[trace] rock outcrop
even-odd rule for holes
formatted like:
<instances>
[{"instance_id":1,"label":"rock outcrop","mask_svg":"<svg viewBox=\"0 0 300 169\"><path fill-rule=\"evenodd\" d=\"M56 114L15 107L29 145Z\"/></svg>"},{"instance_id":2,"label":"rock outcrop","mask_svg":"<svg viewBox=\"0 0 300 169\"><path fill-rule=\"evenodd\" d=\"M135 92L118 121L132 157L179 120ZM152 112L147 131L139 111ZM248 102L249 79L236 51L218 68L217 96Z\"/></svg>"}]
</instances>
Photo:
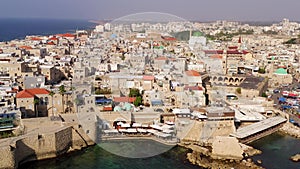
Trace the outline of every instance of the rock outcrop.
<instances>
[{"instance_id":1,"label":"rock outcrop","mask_svg":"<svg viewBox=\"0 0 300 169\"><path fill-rule=\"evenodd\" d=\"M290 159L295 162L300 162L300 154L295 154L297 155L292 156Z\"/></svg>"},{"instance_id":2,"label":"rock outcrop","mask_svg":"<svg viewBox=\"0 0 300 169\"><path fill-rule=\"evenodd\" d=\"M300 128L293 125L294 124L289 123L285 123L281 129L279 130L282 132L297 138L300 138Z\"/></svg>"}]
</instances>

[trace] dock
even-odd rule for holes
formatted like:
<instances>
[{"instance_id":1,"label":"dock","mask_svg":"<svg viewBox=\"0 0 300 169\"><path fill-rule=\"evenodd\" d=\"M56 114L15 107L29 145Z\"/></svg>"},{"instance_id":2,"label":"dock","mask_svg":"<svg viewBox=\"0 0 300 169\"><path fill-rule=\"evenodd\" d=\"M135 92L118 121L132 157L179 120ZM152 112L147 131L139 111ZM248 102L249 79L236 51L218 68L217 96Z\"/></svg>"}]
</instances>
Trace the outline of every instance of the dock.
<instances>
[{"instance_id":1,"label":"dock","mask_svg":"<svg viewBox=\"0 0 300 169\"><path fill-rule=\"evenodd\" d=\"M238 130L234 133L230 134L230 136L235 137L242 143L249 143L260 138L273 133L277 131L287 120L285 118L278 116L276 117L272 117L253 124L237 129Z\"/></svg>"}]
</instances>

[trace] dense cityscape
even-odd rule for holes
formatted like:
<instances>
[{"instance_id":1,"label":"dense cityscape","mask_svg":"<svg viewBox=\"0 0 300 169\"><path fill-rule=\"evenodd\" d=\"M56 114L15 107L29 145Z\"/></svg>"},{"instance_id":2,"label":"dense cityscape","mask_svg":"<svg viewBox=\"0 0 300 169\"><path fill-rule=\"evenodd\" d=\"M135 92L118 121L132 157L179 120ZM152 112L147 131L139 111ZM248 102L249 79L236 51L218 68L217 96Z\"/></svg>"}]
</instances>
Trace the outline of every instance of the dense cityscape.
<instances>
[{"instance_id":1,"label":"dense cityscape","mask_svg":"<svg viewBox=\"0 0 300 169\"><path fill-rule=\"evenodd\" d=\"M149 22L140 14L144 20L137 20L134 15L110 22L99 21L96 27L91 30L78 30L74 32L49 35L29 35L22 39L0 42L0 148L1 156L0 168L17 168L26 162L57 157L70 152L79 151L84 148L112 140L141 139L149 139L170 147L141 155L116 154L122 156L136 158L146 158L166 151L177 145L191 150L185 156L191 164L206 168L262 168L263 160L252 160L252 156L263 153L248 144L276 132L282 133L300 139L300 24L286 19L270 25L253 25L235 21L190 22L174 16L160 13L161 18L167 17L171 20ZM295 162L300 161L300 154L292 154L291 160Z\"/></svg>"}]
</instances>

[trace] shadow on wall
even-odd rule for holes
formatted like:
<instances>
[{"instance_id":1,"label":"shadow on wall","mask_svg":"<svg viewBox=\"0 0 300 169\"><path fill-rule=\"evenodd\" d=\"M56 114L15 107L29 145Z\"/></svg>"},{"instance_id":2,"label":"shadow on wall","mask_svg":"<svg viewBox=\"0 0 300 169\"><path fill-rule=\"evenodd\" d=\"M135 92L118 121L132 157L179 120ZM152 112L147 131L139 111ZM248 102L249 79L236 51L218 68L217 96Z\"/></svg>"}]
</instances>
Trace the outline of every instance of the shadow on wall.
<instances>
[{"instance_id":1,"label":"shadow on wall","mask_svg":"<svg viewBox=\"0 0 300 169\"><path fill-rule=\"evenodd\" d=\"M15 163L16 166L14 167L17 168L22 164L27 163L25 162L33 161L37 160L37 156L35 150L34 150L28 146L22 141L24 140L19 140L16 142L16 146L13 151L14 151Z\"/></svg>"}]
</instances>

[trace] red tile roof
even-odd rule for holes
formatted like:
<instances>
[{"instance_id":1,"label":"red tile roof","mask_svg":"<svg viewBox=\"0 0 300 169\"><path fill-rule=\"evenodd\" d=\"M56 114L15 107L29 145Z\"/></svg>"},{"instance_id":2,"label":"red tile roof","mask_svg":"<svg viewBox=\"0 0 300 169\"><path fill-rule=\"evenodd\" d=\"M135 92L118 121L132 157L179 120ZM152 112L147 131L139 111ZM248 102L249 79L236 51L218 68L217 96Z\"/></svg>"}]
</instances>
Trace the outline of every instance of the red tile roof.
<instances>
[{"instance_id":1,"label":"red tile roof","mask_svg":"<svg viewBox=\"0 0 300 169\"><path fill-rule=\"evenodd\" d=\"M52 37L47 40L57 41L59 39L55 37Z\"/></svg>"},{"instance_id":2,"label":"red tile roof","mask_svg":"<svg viewBox=\"0 0 300 169\"><path fill-rule=\"evenodd\" d=\"M223 57L224 56L217 54L213 54L215 55L211 55L210 58L215 59L222 59Z\"/></svg>"},{"instance_id":3,"label":"red tile roof","mask_svg":"<svg viewBox=\"0 0 300 169\"><path fill-rule=\"evenodd\" d=\"M163 57L158 57L154 59L156 60L167 60L167 58L162 56Z\"/></svg>"},{"instance_id":4,"label":"red tile roof","mask_svg":"<svg viewBox=\"0 0 300 169\"><path fill-rule=\"evenodd\" d=\"M29 46L20 46L19 48L28 50L33 48Z\"/></svg>"},{"instance_id":5,"label":"red tile roof","mask_svg":"<svg viewBox=\"0 0 300 169\"><path fill-rule=\"evenodd\" d=\"M223 50L204 50L205 54L223 54Z\"/></svg>"},{"instance_id":6,"label":"red tile roof","mask_svg":"<svg viewBox=\"0 0 300 169\"><path fill-rule=\"evenodd\" d=\"M166 36L162 36L162 40L163 39L167 41L175 41L178 40L174 37Z\"/></svg>"},{"instance_id":7,"label":"red tile roof","mask_svg":"<svg viewBox=\"0 0 300 169\"><path fill-rule=\"evenodd\" d=\"M64 37L68 37L73 38L76 36L70 33L66 33L64 34L57 34L56 36Z\"/></svg>"},{"instance_id":8,"label":"red tile roof","mask_svg":"<svg viewBox=\"0 0 300 169\"><path fill-rule=\"evenodd\" d=\"M251 52L244 50L242 52L243 54L247 54Z\"/></svg>"},{"instance_id":9,"label":"red tile roof","mask_svg":"<svg viewBox=\"0 0 300 169\"><path fill-rule=\"evenodd\" d=\"M19 98L31 98L38 94L47 94L51 93L47 90L42 88L34 88L30 89L26 89L18 93L17 93L16 97Z\"/></svg>"},{"instance_id":10,"label":"red tile roof","mask_svg":"<svg viewBox=\"0 0 300 169\"><path fill-rule=\"evenodd\" d=\"M187 76L200 76L200 73L194 70L190 70L185 72Z\"/></svg>"},{"instance_id":11,"label":"red tile roof","mask_svg":"<svg viewBox=\"0 0 300 169\"><path fill-rule=\"evenodd\" d=\"M18 93L17 92L16 98L34 98L34 95L29 92L25 90L22 91Z\"/></svg>"},{"instance_id":12,"label":"red tile roof","mask_svg":"<svg viewBox=\"0 0 300 169\"><path fill-rule=\"evenodd\" d=\"M238 49L238 46L230 46L227 48L232 49Z\"/></svg>"},{"instance_id":13,"label":"red tile roof","mask_svg":"<svg viewBox=\"0 0 300 169\"><path fill-rule=\"evenodd\" d=\"M229 50L228 49L227 54L243 54L243 53L237 50Z\"/></svg>"},{"instance_id":14,"label":"red tile roof","mask_svg":"<svg viewBox=\"0 0 300 169\"><path fill-rule=\"evenodd\" d=\"M276 56L276 54L274 53L269 53L268 56Z\"/></svg>"},{"instance_id":15,"label":"red tile roof","mask_svg":"<svg viewBox=\"0 0 300 169\"><path fill-rule=\"evenodd\" d=\"M33 37L29 40L36 41L41 41L42 39L38 37Z\"/></svg>"},{"instance_id":16,"label":"red tile roof","mask_svg":"<svg viewBox=\"0 0 300 169\"><path fill-rule=\"evenodd\" d=\"M113 100L115 102L128 102L133 103L136 99L136 97L114 97Z\"/></svg>"},{"instance_id":17,"label":"red tile roof","mask_svg":"<svg viewBox=\"0 0 300 169\"><path fill-rule=\"evenodd\" d=\"M47 41L47 45L54 45L56 44L52 41L48 42Z\"/></svg>"},{"instance_id":18,"label":"red tile roof","mask_svg":"<svg viewBox=\"0 0 300 169\"><path fill-rule=\"evenodd\" d=\"M187 86L183 89L186 90L203 90L202 87L198 86Z\"/></svg>"},{"instance_id":19,"label":"red tile roof","mask_svg":"<svg viewBox=\"0 0 300 169\"><path fill-rule=\"evenodd\" d=\"M144 77L143 75L143 80L150 80L148 81L154 80L154 76L146 75Z\"/></svg>"},{"instance_id":20,"label":"red tile roof","mask_svg":"<svg viewBox=\"0 0 300 169\"><path fill-rule=\"evenodd\" d=\"M112 111L114 109L111 107L105 106L104 108L103 106L103 111Z\"/></svg>"}]
</instances>

